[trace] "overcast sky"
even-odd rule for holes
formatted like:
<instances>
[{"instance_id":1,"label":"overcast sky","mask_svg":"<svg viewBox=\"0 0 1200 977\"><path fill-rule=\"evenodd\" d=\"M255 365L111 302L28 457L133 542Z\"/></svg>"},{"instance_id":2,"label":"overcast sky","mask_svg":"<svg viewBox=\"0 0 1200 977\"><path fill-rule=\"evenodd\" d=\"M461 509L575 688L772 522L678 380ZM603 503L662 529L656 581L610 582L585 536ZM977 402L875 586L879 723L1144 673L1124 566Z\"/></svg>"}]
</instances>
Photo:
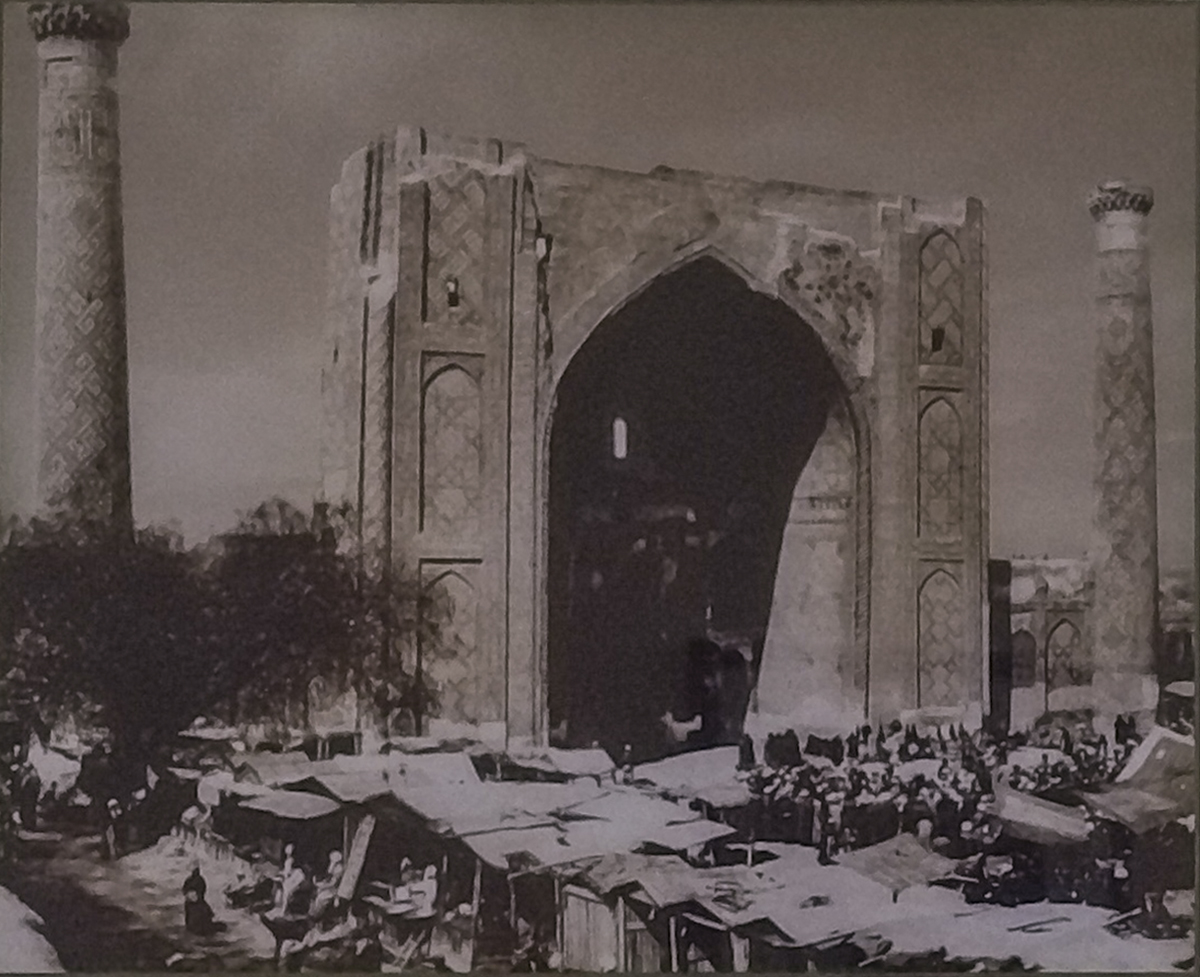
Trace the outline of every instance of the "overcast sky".
<instances>
[{"instance_id":1,"label":"overcast sky","mask_svg":"<svg viewBox=\"0 0 1200 977\"><path fill-rule=\"evenodd\" d=\"M317 488L321 309L324 301L328 194L344 158L375 135L403 123L522 141L540 156L645 171L657 165L917 196L975 195L986 202L990 271L992 553L1083 555L1090 505L1093 227L1084 200L1096 181L1123 175L1152 185L1161 558L1170 567L1190 563L1193 540L1196 31L1194 5L1001 4L504 5L219 5L136 3L120 65L135 508L138 523L176 521L194 539L229 527L241 510L274 493L307 503ZM21 5L4 4L2 202L0 508L29 507L35 474L32 372L36 161L36 55Z\"/></svg>"}]
</instances>

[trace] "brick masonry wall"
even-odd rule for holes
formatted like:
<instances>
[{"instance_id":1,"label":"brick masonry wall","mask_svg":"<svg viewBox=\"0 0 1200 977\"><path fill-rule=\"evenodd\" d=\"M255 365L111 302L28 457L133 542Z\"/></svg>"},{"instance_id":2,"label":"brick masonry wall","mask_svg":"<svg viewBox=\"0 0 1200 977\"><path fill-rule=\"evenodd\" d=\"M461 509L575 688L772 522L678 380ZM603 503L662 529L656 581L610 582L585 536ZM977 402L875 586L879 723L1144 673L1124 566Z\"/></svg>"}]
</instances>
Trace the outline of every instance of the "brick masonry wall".
<instances>
[{"instance_id":1,"label":"brick masonry wall","mask_svg":"<svg viewBox=\"0 0 1200 977\"><path fill-rule=\"evenodd\" d=\"M339 348L339 363L326 362L326 491L351 497L349 473L369 442L370 413L350 347L371 348L371 325L363 326L364 279L378 274L378 302L387 296L394 314L391 461L392 559L450 587L469 634L453 631L454 652L442 666L456 718L475 722L504 721L511 739L543 739L549 434L556 386L572 356L607 315L659 275L703 254L721 260L757 289L779 298L819 335L845 385L846 425L851 438L851 506L838 552L839 592L822 596L845 635L839 658L811 691L829 694L860 714L886 715L916 705L918 570L924 557L916 538L919 394L917 343L916 235L929 221L910 200L659 170L644 176L530 158L518 148L403 129L386 144L395 164L384 180L378 221L397 232L395 253L383 249L372 272L359 247L371 215L362 153L350 161L333 196L331 343ZM956 404L964 418L963 533L953 556L964 563L958 582L962 626L961 679L965 695L980 700L982 606L985 600L980 455L987 452L978 365L985 325L978 290L965 298L964 377ZM961 203L940 208L963 250L967 288L980 286L982 261L978 210ZM780 580L780 600L803 601L804 587ZM366 537L384 531L368 521Z\"/></svg>"}]
</instances>

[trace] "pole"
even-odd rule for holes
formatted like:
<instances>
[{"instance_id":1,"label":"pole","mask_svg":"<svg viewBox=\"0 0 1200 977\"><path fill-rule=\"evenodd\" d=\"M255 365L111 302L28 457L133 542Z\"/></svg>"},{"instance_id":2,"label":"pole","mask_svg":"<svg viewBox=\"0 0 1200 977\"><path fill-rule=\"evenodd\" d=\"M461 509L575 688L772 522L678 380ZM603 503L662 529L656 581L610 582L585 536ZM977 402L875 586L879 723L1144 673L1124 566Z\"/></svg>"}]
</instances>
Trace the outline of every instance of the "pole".
<instances>
[{"instance_id":1,"label":"pole","mask_svg":"<svg viewBox=\"0 0 1200 977\"><path fill-rule=\"evenodd\" d=\"M472 896L471 925L471 942L468 965L468 970L474 970L475 947L479 928L479 913L481 901L482 860L476 857Z\"/></svg>"},{"instance_id":2,"label":"pole","mask_svg":"<svg viewBox=\"0 0 1200 977\"><path fill-rule=\"evenodd\" d=\"M565 926L563 896L561 880L556 876L553 881L556 921L556 946L558 958L558 971L562 972L565 967L565 950L564 946L565 932Z\"/></svg>"},{"instance_id":3,"label":"pole","mask_svg":"<svg viewBox=\"0 0 1200 977\"><path fill-rule=\"evenodd\" d=\"M617 967L618 972L624 973L628 970L626 932L625 902L623 896L618 896L616 908L617 918L616 918L618 950Z\"/></svg>"}]
</instances>

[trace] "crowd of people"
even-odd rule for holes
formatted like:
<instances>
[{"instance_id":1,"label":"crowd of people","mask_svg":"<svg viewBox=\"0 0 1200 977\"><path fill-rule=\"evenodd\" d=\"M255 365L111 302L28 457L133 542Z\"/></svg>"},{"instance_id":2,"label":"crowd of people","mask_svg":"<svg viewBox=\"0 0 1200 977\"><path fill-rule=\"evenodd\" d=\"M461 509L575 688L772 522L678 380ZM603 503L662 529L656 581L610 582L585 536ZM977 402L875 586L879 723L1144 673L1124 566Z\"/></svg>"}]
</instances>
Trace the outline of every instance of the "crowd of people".
<instances>
[{"instance_id":1,"label":"crowd of people","mask_svg":"<svg viewBox=\"0 0 1200 977\"><path fill-rule=\"evenodd\" d=\"M795 732L774 733L765 744L763 759L749 779L768 835L791 832L790 840L811 840L820 846L823 860L830 860L837 851L870 845L904 830L930 840L931 846L951 852L973 848L989 834L987 811L999 780L1012 789L1044 796L1091 789L1115 777L1139 739L1131 724L1118 724L1115 744L1099 733L1073 737L1068 728L1049 729L1037 738L1024 733L996 738L985 731L971 735L961 725L923 733L894 721L888 728L865 725L844 737L809 737L803 749ZM1039 761L1026 768L1009 761L1013 753L1028 744L1042 748Z\"/></svg>"},{"instance_id":2,"label":"crowd of people","mask_svg":"<svg viewBox=\"0 0 1200 977\"><path fill-rule=\"evenodd\" d=\"M875 844L907 831L928 848L956 861L958 878L969 901L1015 904L1043 899L1084 902L1121 909L1161 907L1162 889L1170 884L1156 868L1166 850L1181 846L1180 865L1187 861L1188 830L1174 822L1139 840L1118 824L1088 816L1089 832L1086 843L1066 846L1028 844L1006 834L997 813L997 791L1011 790L1074 806L1085 793L1113 780L1140 740L1132 721L1124 717L1115 726L1113 741L1091 730L1049 725L1024 734L994 736L985 730L973 735L960 726L921 733L915 726L861 727L845 737L809 737L803 747L794 731L769 736L760 763L753 763L752 749L744 744L742 754L754 798L747 827L758 839L800 842L818 847L822 864L834 864L839 853ZM1041 750L1034 762L1014 762L1032 755L1024 746Z\"/></svg>"}]
</instances>

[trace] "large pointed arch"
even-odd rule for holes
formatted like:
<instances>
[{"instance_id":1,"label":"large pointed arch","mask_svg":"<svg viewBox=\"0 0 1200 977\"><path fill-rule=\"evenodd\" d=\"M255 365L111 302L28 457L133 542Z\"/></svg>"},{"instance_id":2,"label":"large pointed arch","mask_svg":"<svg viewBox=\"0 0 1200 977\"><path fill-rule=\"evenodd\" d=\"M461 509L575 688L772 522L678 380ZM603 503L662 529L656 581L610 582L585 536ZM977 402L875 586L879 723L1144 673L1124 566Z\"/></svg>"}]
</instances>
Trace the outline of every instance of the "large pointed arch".
<instances>
[{"instance_id":1,"label":"large pointed arch","mask_svg":"<svg viewBox=\"0 0 1200 977\"><path fill-rule=\"evenodd\" d=\"M850 561L853 593L847 596L852 615L852 648L846 670L859 690L851 694L861 697L853 708L867 713L869 680L870 478L870 433L869 410L855 362L841 343L841 328L799 295L781 294L778 288L758 276L711 239L698 239L669 253L641 254L620 271L594 288L563 317L541 326L554 334L553 352L544 365L539 385L536 463L535 535L537 542L535 577L544 583L535 592L534 716L539 738L546 735L549 628L549 603L545 582L549 575L550 438L558 411L562 381L574 361L599 327L633 303L659 281L698 262L712 260L734 275L748 290L778 303L795 318L797 329L810 328L824 352L841 386L845 426L851 437L854 462L852 511L848 515L853 550ZM539 353L546 347L539 338Z\"/></svg>"}]
</instances>

